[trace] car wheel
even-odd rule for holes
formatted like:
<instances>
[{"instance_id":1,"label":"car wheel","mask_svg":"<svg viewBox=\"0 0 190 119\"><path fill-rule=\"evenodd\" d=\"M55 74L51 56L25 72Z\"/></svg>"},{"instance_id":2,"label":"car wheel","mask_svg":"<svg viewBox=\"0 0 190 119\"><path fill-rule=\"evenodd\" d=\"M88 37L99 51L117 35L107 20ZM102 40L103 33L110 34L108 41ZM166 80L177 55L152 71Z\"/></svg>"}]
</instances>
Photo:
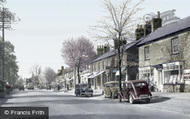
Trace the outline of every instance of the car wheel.
<instances>
[{"instance_id":1,"label":"car wheel","mask_svg":"<svg viewBox=\"0 0 190 119\"><path fill-rule=\"evenodd\" d=\"M133 104L134 102L132 95L129 95L129 103Z\"/></svg>"},{"instance_id":2,"label":"car wheel","mask_svg":"<svg viewBox=\"0 0 190 119\"><path fill-rule=\"evenodd\" d=\"M113 100L114 98L115 100L115 95L114 97L113 92L111 96Z\"/></svg>"},{"instance_id":3,"label":"car wheel","mask_svg":"<svg viewBox=\"0 0 190 119\"><path fill-rule=\"evenodd\" d=\"M150 103L150 99L148 99L150 98L146 99L146 103Z\"/></svg>"},{"instance_id":4,"label":"car wheel","mask_svg":"<svg viewBox=\"0 0 190 119\"><path fill-rule=\"evenodd\" d=\"M119 102L122 102L122 99L120 95L121 94L117 94L117 99L118 97Z\"/></svg>"}]
</instances>

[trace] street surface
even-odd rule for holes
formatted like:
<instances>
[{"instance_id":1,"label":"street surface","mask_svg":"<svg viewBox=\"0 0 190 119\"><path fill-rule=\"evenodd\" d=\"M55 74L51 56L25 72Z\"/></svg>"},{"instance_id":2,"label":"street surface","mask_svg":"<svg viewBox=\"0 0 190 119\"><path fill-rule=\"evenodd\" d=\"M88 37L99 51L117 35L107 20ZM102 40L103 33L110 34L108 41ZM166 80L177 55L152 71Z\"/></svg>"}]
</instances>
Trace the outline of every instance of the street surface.
<instances>
[{"instance_id":1,"label":"street surface","mask_svg":"<svg viewBox=\"0 0 190 119\"><path fill-rule=\"evenodd\" d=\"M149 104L142 102L134 104L130 104L124 101L120 103L117 99L113 99L105 98L102 94L95 93L93 97L77 97L70 92L60 92L51 90L39 89L32 90L28 90L22 91L14 90L11 94L6 96L6 98L0 100L0 107L25 107L29 106L44 107L49 107L49 118L52 119L190 119L190 97L189 99L190 94L186 95L185 93L179 95L183 95L181 97L174 93L167 95L163 93L153 93L153 98Z\"/></svg>"}]
</instances>

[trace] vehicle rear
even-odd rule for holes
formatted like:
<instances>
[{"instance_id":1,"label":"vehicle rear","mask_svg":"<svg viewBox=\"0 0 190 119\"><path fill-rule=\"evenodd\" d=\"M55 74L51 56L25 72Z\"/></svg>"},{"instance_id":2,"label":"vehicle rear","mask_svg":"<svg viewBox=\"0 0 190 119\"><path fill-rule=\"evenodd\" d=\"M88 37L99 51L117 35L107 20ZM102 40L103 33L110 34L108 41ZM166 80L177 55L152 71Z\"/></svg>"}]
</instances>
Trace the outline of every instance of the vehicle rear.
<instances>
[{"instance_id":1,"label":"vehicle rear","mask_svg":"<svg viewBox=\"0 0 190 119\"><path fill-rule=\"evenodd\" d=\"M137 96L137 99L140 100L145 100L146 102L150 102L150 100L152 96L151 92L149 91L148 84L147 85L146 81L142 81L138 82L135 82L133 83L134 85L135 92Z\"/></svg>"}]
</instances>

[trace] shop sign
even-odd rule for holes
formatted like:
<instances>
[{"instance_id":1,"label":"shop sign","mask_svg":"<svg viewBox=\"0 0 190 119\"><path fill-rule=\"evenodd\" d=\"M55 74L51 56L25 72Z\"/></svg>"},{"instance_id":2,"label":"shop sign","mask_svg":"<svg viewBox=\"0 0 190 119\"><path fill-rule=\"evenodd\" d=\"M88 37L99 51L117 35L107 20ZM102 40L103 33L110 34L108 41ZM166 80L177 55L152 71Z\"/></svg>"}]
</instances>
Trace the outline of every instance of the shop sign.
<instances>
[{"instance_id":1,"label":"shop sign","mask_svg":"<svg viewBox=\"0 0 190 119\"><path fill-rule=\"evenodd\" d=\"M190 80L190 69L185 69L184 72L184 80Z\"/></svg>"}]
</instances>

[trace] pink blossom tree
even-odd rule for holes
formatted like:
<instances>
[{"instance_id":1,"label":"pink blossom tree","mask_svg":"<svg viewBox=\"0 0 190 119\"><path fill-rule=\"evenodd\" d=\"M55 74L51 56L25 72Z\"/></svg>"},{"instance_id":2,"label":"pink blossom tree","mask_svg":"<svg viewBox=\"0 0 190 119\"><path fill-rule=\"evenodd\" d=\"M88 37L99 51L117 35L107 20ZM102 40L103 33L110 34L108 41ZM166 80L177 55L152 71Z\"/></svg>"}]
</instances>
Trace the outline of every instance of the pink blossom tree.
<instances>
[{"instance_id":1,"label":"pink blossom tree","mask_svg":"<svg viewBox=\"0 0 190 119\"><path fill-rule=\"evenodd\" d=\"M92 42L87 38L83 36L80 37L75 39L71 38L73 39L69 39L65 41L64 40L63 46L61 50L61 54L66 64L72 68L76 67L77 69L78 83L80 83L80 74L79 76L80 69L84 68L85 66L89 64L92 59L95 55L94 47Z\"/></svg>"}]
</instances>

